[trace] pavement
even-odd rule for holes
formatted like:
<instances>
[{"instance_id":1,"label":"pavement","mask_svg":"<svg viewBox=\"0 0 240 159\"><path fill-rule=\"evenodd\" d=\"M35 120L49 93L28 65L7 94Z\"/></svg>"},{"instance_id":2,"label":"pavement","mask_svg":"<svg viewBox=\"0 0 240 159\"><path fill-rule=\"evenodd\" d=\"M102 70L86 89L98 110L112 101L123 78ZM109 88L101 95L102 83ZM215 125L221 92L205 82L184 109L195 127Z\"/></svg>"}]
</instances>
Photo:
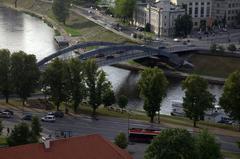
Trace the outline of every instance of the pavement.
<instances>
[{"instance_id":1,"label":"pavement","mask_svg":"<svg viewBox=\"0 0 240 159\"><path fill-rule=\"evenodd\" d=\"M162 125L156 124L151 124L147 122L143 121L135 120L129 120L129 124L127 119L109 117L99 116L97 121L93 119L89 116L85 115L78 115L70 114L72 115L67 115L63 118L57 118L55 123L41 122L43 130L42 135L46 136L47 135L55 136L56 131L71 131L73 136L81 135L94 134L98 133L102 135L109 140L113 141L115 137L119 132L123 132L127 134L128 126L131 128L133 127L142 128L151 128L153 127L159 129L164 129L167 127ZM32 109L28 109L26 108L22 109L14 108L14 114L13 118L7 119L3 119L4 133L5 135L7 126L11 129L18 123L22 122L21 118L22 118L23 114L30 113L40 118L47 114L47 112L42 110ZM227 136L223 135L216 135L217 141L221 144L221 148L226 151L236 152L240 152L240 149L236 146L236 141L240 141L240 137ZM133 155L135 159L140 159L144 157L144 152L148 146L147 144L131 143L127 148L129 152ZM30 123L29 120L25 122ZM4 108L1 106L2 110Z\"/></svg>"}]
</instances>

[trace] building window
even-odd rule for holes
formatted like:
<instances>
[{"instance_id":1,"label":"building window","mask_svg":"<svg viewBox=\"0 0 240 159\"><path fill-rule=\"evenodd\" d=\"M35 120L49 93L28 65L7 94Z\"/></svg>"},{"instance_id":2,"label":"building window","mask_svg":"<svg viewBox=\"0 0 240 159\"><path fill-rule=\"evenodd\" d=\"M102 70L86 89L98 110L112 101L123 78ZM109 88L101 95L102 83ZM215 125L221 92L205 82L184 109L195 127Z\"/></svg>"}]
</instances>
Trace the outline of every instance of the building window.
<instances>
[{"instance_id":1,"label":"building window","mask_svg":"<svg viewBox=\"0 0 240 159\"><path fill-rule=\"evenodd\" d=\"M195 4L197 7L198 3L198 2L196 2Z\"/></svg>"},{"instance_id":2,"label":"building window","mask_svg":"<svg viewBox=\"0 0 240 159\"><path fill-rule=\"evenodd\" d=\"M229 4L229 8L231 8L231 4Z\"/></svg>"},{"instance_id":3,"label":"building window","mask_svg":"<svg viewBox=\"0 0 240 159\"><path fill-rule=\"evenodd\" d=\"M228 10L228 14L231 14L231 10Z\"/></svg>"},{"instance_id":4,"label":"building window","mask_svg":"<svg viewBox=\"0 0 240 159\"><path fill-rule=\"evenodd\" d=\"M220 5L221 4L217 3L217 7L220 7Z\"/></svg>"},{"instance_id":5,"label":"building window","mask_svg":"<svg viewBox=\"0 0 240 159\"><path fill-rule=\"evenodd\" d=\"M201 2L202 7L204 4L204 2Z\"/></svg>"},{"instance_id":6,"label":"building window","mask_svg":"<svg viewBox=\"0 0 240 159\"><path fill-rule=\"evenodd\" d=\"M207 7L206 16L209 17L210 15L210 7ZM218 12L220 11L218 10L217 10Z\"/></svg>"},{"instance_id":7,"label":"building window","mask_svg":"<svg viewBox=\"0 0 240 159\"><path fill-rule=\"evenodd\" d=\"M190 2L189 5L192 6L192 2Z\"/></svg>"},{"instance_id":8,"label":"building window","mask_svg":"<svg viewBox=\"0 0 240 159\"><path fill-rule=\"evenodd\" d=\"M204 17L204 7L201 7L201 17Z\"/></svg>"},{"instance_id":9,"label":"building window","mask_svg":"<svg viewBox=\"0 0 240 159\"><path fill-rule=\"evenodd\" d=\"M198 26L198 22L195 22L194 25L197 26Z\"/></svg>"},{"instance_id":10,"label":"building window","mask_svg":"<svg viewBox=\"0 0 240 159\"><path fill-rule=\"evenodd\" d=\"M195 17L198 17L198 7L195 7Z\"/></svg>"},{"instance_id":11,"label":"building window","mask_svg":"<svg viewBox=\"0 0 240 159\"><path fill-rule=\"evenodd\" d=\"M210 2L207 2L207 5L210 5Z\"/></svg>"},{"instance_id":12,"label":"building window","mask_svg":"<svg viewBox=\"0 0 240 159\"><path fill-rule=\"evenodd\" d=\"M189 15L192 15L192 8L189 8Z\"/></svg>"}]
</instances>

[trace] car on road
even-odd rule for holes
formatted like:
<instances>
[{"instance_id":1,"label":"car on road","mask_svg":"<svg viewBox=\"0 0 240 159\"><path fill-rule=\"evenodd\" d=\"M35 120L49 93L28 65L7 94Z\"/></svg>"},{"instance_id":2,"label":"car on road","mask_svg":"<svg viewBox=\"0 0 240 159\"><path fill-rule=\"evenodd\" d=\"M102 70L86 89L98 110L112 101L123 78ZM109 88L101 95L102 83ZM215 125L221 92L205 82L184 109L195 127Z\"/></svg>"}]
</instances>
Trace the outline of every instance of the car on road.
<instances>
[{"instance_id":1,"label":"car on road","mask_svg":"<svg viewBox=\"0 0 240 159\"><path fill-rule=\"evenodd\" d=\"M178 38L174 38L173 41L176 42L180 42L180 40Z\"/></svg>"},{"instance_id":2,"label":"car on road","mask_svg":"<svg viewBox=\"0 0 240 159\"><path fill-rule=\"evenodd\" d=\"M53 116L57 118L63 118L64 117L64 113L61 111L58 111L54 112L50 112L46 115L50 115Z\"/></svg>"},{"instance_id":3,"label":"car on road","mask_svg":"<svg viewBox=\"0 0 240 159\"><path fill-rule=\"evenodd\" d=\"M31 114L27 114L23 116L22 119L23 120L28 120L28 121L32 120L32 115Z\"/></svg>"},{"instance_id":4,"label":"car on road","mask_svg":"<svg viewBox=\"0 0 240 159\"><path fill-rule=\"evenodd\" d=\"M136 27L136 31L137 30L141 32L144 31L144 28L142 27Z\"/></svg>"},{"instance_id":5,"label":"car on road","mask_svg":"<svg viewBox=\"0 0 240 159\"><path fill-rule=\"evenodd\" d=\"M11 114L8 112L0 112L0 118L11 118Z\"/></svg>"},{"instance_id":6,"label":"car on road","mask_svg":"<svg viewBox=\"0 0 240 159\"><path fill-rule=\"evenodd\" d=\"M6 109L2 112L7 112L11 114L9 115L14 115L14 112L8 109Z\"/></svg>"},{"instance_id":7,"label":"car on road","mask_svg":"<svg viewBox=\"0 0 240 159\"><path fill-rule=\"evenodd\" d=\"M41 118L42 123L43 122L55 122L55 118L54 115L47 115Z\"/></svg>"}]
</instances>

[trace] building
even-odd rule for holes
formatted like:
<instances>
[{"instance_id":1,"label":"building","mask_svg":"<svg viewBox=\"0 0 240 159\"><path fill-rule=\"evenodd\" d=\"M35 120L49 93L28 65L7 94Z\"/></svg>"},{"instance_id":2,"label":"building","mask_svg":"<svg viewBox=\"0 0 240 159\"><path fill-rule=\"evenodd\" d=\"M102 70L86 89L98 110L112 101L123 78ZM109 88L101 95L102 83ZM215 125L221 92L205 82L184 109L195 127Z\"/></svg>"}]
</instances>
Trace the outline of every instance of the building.
<instances>
[{"instance_id":1,"label":"building","mask_svg":"<svg viewBox=\"0 0 240 159\"><path fill-rule=\"evenodd\" d=\"M174 32L175 22L175 20L177 17L185 14L185 10L171 4L169 0L159 0L154 3L150 3L150 4L145 3L138 4L135 11L133 16L135 25L144 27L148 22L151 26L151 31L155 33L159 36L173 36Z\"/></svg>"},{"instance_id":2,"label":"building","mask_svg":"<svg viewBox=\"0 0 240 159\"><path fill-rule=\"evenodd\" d=\"M225 20L227 25L229 26L233 26L236 25L237 18L238 13L240 13L240 0L213 0L212 14L214 19L220 22Z\"/></svg>"},{"instance_id":3,"label":"building","mask_svg":"<svg viewBox=\"0 0 240 159\"><path fill-rule=\"evenodd\" d=\"M42 143L30 144L12 147L6 148L0 148L0 159L133 159L127 151L121 149L109 141L105 139L101 136L96 134L97 135L91 135L78 137L74 137L57 140L52 141L46 140Z\"/></svg>"},{"instance_id":4,"label":"building","mask_svg":"<svg viewBox=\"0 0 240 159\"><path fill-rule=\"evenodd\" d=\"M172 3L179 6L182 6L185 10L187 14L192 16L193 22L193 24L194 28L198 28L201 26L209 26L211 25L212 17L212 7L213 3L212 0L171 0Z\"/></svg>"}]
</instances>

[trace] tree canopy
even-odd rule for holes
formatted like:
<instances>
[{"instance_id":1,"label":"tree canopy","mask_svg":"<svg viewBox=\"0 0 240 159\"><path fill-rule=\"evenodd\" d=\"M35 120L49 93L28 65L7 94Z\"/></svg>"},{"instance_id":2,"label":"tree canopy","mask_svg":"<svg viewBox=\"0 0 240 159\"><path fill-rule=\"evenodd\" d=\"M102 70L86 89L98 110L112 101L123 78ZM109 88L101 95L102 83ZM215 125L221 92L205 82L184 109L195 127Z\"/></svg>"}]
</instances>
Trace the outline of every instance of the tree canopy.
<instances>
[{"instance_id":1,"label":"tree canopy","mask_svg":"<svg viewBox=\"0 0 240 159\"><path fill-rule=\"evenodd\" d=\"M5 49L1 50L0 51L0 89L1 93L5 96L6 102L7 104L8 102L9 95L11 91L11 84L12 86L11 77L11 58L10 51Z\"/></svg>"},{"instance_id":2,"label":"tree canopy","mask_svg":"<svg viewBox=\"0 0 240 159\"><path fill-rule=\"evenodd\" d=\"M53 3L52 9L54 14L58 21L59 21L65 24L66 19L69 17L70 3L72 1L68 0L54 0Z\"/></svg>"},{"instance_id":3,"label":"tree canopy","mask_svg":"<svg viewBox=\"0 0 240 159\"><path fill-rule=\"evenodd\" d=\"M103 102L104 91L105 93L111 89L112 89L111 83L106 79L106 76L104 71L99 69L96 63L95 59L90 59L86 61L85 60L84 67L86 81L87 93L89 97L89 103L93 110L92 115L95 116L96 114L96 110Z\"/></svg>"},{"instance_id":4,"label":"tree canopy","mask_svg":"<svg viewBox=\"0 0 240 159\"><path fill-rule=\"evenodd\" d=\"M118 106L123 109L124 108L127 106L128 102L128 98L126 96L122 95L121 95L118 100Z\"/></svg>"},{"instance_id":5,"label":"tree canopy","mask_svg":"<svg viewBox=\"0 0 240 159\"><path fill-rule=\"evenodd\" d=\"M161 103L166 94L166 90L167 88L168 82L165 76L161 70L157 68L147 68L141 73L141 77L138 83L140 91L140 96L144 101L144 110L148 113L146 114L150 117L150 121L153 122L154 117L156 113L160 111Z\"/></svg>"},{"instance_id":6,"label":"tree canopy","mask_svg":"<svg viewBox=\"0 0 240 159\"><path fill-rule=\"evenodd\" d=\"M182 36L184 37L191 33L193 26L192 17L190 15L184 14L186 15L180 16L179 15L175 21L175 35L178 36Z\"/></svg>"},{"instance_id":7,"label":"tree canopy","mask_svg":"<svg viewBox=\"0 0 240 159\"><path fill-rule=\"evenodd\" d=\"M120 133L115 137L114 142L116 145L123 149L125 149L128 145L128 143L126 135L122 132Z\"/></svg>"},{"instance_id":8,"label":"tree canopy","mask_svg":"<svg viewBox=\"0 0 240 159\"><path fill-rule=\"evenodd\" d=\"M37 63L37 61L35 55L28 55L25 53L21 51L14 53L11 56L11 63L12 63L11 67L11 71L12 83L15 90L15 93L19 95L19 96L22 100L24 105L27 99L37 86L40 75L40 72L36 63Z\"/></svg>"},{"instance_id":9,"label":"tree canopy","mask_svg":"<svg viewBox=\"0 0 240 159\"><path fill-rule=\"evenodd\" d=\"M159 135L153 140L152 141L145 152L145 154L144 158L147 159L192 159L195 154L196 154L194 144L194 140L190 133L187 130L183 129L166 129L161 131L160 135Z\"/></svg>"},{"instance_id":10,"label":"tree canopy","mask_svg":"<svg viewBox=\"0 0 240 159\"><path fill-rule=\"evenodd\" d=\"M125 22L127 20L132 20L133 12L135 8L136 2L136 0L116 0L115 2L115 6L114 11L116 16L120 18Z\"/></svg>"},{"instance_id":11,"label":"tree canopy","mask_svg":"<svg viewBox=\"0 0 240 159\"><path fill-rule=\"evenodd\" d=\"M188 117L193 120L194 124L194 127L196 127L196 122L200 120L200 118L204 116L204 113L207 109L214 108L215 97L206 89L208 89L208 85L207 81L196 75L191 75L184 80L186 81L183 81L182 86L183 90L185 90L185 97L183 97L183 107L187 117Z\"/></svg>"},{"instance_id":12,"label":"tree canopy","mask_svg":"<svg viewBox=\"0 0 240 159\"><path fill-rule=\"evenodd\" d=\"M35 142L38 142L38 140L40 136L40 134L42 131L41 125L38 117L33 117L31 125L31 133L32 139L31 140Z\"/></svg>"},{"instance_id":13,"label":"tree canopy","mask_svg":"<svg viewBox=\"0 0 240 159\"><path fill-rule=\"evenodd\" d=\"M226 81L225 82L224 86L224 90L219 102L220 106L225 110L225 112L229 113L232 118L236 120L240 121L240 71L235 71L234 73L230 74Z\"/></svg>"}]
</instances>

